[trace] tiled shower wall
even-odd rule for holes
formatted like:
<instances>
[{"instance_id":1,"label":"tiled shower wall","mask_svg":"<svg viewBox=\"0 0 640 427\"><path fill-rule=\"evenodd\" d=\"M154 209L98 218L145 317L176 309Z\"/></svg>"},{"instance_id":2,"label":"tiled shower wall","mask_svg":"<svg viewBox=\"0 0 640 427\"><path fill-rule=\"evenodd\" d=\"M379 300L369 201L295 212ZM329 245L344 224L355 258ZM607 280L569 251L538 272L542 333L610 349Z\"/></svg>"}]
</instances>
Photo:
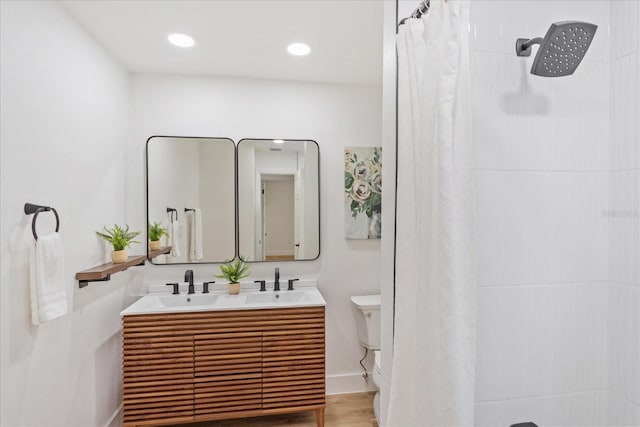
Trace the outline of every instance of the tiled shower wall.
<instances>
[{"instance_id":1,"label":"tiled shower wall","mask_svg":"<svg viewBox=\"0 0 640 427\"><path fill-rule=\"evenodd\" d=\"M610 142L609 223L609 282L608 333L608 422L609 426L631 425L640 426L640 204L640 9L640 1L618 1L611 1L610 66Z\"/></svg>"},{"instance_id":2,"label":"tiled shower wall","mask_svg":"<svg viewBox=\"0 0 640 427\"><path fill-rule=\"evenodd\" d=\"M539 425L600 426L607 423L607 405L613 399L609 379L609 293L612 268L609 263L611 214L610 199L615 182L609 175L615 152L610 152L610 108L617 105L610 100L611 63L610 36L611 3L604 1L479 1L471 1L471 46L478 248L478 331L476 391L476 424L503 426L531 420ZM516 38L544 36L551 23L566 20L584 20L600 26L586 58L572 77L542 78L529 74L533 59L515 56ZM627 317L620 319L620 333L628 334ZM630 285L621 289L631 294ZM633 364L627 354L625 363Z\"/></svg>"}]
</instances>

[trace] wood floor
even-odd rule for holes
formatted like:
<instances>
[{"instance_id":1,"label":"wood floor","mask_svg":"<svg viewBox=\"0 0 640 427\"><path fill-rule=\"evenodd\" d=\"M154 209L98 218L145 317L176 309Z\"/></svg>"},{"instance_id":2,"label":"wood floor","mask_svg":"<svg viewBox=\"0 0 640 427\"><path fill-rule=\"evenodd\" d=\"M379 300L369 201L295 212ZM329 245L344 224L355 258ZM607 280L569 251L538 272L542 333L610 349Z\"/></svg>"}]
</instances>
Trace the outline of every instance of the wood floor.
<instances>
[{"instance_id":1,"label":"wood floor","mask_svg":"<svg viewBox=\"0 0 640 427\"><path fill-rule=\"evenodd\" d=\"M265 257L265 261L292 261L295 259L293 254L289 255L266 255Z\"/></svg>"},{"instance_id":2,"label":"wood floor","mask_svg":"<svg viewBox=\"0 0 640 427\"><path fill-rule=\"evenodd\" d=\"M327 396L327 405L325 409L325 427L378 427L372 405L374 393L352 393L354 394L333 395ZM316 421L315 412L289 414L220 421L179 425L186 427L316 427Z\"/></svg>"}]
</instances>

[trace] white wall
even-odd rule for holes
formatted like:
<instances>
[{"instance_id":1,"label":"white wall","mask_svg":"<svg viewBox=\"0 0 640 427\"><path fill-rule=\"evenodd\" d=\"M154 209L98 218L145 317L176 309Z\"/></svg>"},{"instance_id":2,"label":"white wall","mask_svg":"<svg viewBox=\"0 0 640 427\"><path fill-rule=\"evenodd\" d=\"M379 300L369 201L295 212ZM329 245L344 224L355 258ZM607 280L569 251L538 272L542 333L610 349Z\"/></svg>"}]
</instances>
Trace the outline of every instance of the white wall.
<instances>
[{"instance_id":1,"label":"white wall","mask_svg":"<svg viewBox=\"0 0 640 427\"><path fill-rule=\"evenodd\" d=\"M103 226L126 222L125 209L128 173L124 148L128 137L129 97L128 74L54 2L4 2L0 2L1 79L0 151L1 167L0 249L1 257L0 316L1 320L0 421L1 426L102 426L108 423L121 401L120 360L120 310L130 303L125 286L131 273L120 273L109 282L93 284L79 291L74 273L103 263L108 254L94 232ZM31 218L24 215L23 206L26 201L54 206L60 215L60 231L64 245L66 278L73 300L69 314L36 327L30 324L28 265L28 247L34 243L30 230ZM38 217L39 232L48 233L52 228L51 215L44 213ZM138 186L144 187L144 180L136 176Z\"/></svg>"},{"instance_id":2,"label":"white wall","mask_svg":"<svg viewBox=\"0 0 640 427\"><path fill-rule=\"evenodd\" d=\"M296 151L286 151L276 152L256 150L255 157L255 165L256 171L269 174L294 174L297 170L298 155Z\"/></svg>"},{"instance_id":3,"label":"white wall","mask_svg":"<svg viewBox=\"0 0 640 427\"><path fill-rule=\"evenodd\" d=\"M256 235L262 227L259 222L261 219L261 205L259 196L256 192L257 181L255 168L256 160L256 153L254 145L247 141L238 145L237 155L238 171L238 178L237 182L238 192L238 227L243 227L243 233L238 237L239 254L247 259L256 259L256 253L262 254L262 246L263 238L259 239L259 244Z\"/></svg>"},{"instance_id":4,"label":"white wall","mask_svg":"<svg viewBox=\"0 0 640 427\"><path fill-rule=\"evenodd\" d=\"M149 222L160 222L165 229L169 227L167 208L170 207L177 210L173 215L177 215L179 226L178 245L180 256L175 257L170 254L158 258L153 262L188 262L188 255L189 231L184 208L189 207L194 208L200 206L200 140L183 140L172 138L153 138L148 144L149 160L149 196L148 200ZM167 237L162 237L166 244Z\"/></svg>"},{"instance_id":5,"label":"white wall","mask_svg":"<svg viewBox=\"0 0 640 427\"><path fill-rule=\"evenodd\" d=\"M615 1L611 3L610 90L610 150L609 163L611 172L609 183L609 267L608 366L608 422L610 426L627 425L640 425L640 212L640 132L639 128L640 106L640 1Z\"/></svg>"},{"instance_id":6,"label":"white wall","mask_svg":"<svg viewBox=\"0 0 640 427\"><path fill-rule=\"evenodd\" d=\"M367 386L360 377L359 360L362 354L357 342L354 319L349 300L352 295L379 293L379 287L380 241L348 241L344 239L343 210L343 146L380 146L380 130L381 102L380 87L293 83L263 80L147 75L135 75L132 80L132 111L133 139L127 151L130 161L129 178L132 183L144 182L144 141L152 134L196 136L226 136L238 141L243 138L311 139L318 142L320 152L321 254L319 260L306 262L261 263L253 265L251 279L273 279L274 267L280 266L281 278L316 278L327 303L327 387L329 393L363 389ZM136 270L138 283L163 283L182 279L186 266L149 266ZM144 225L144 185L134 185L127 195L128 216L140 226ZM195 281L209 280L219 271L216 265L194 266Z\"/></svg>"},{"instance_id":7,"label":"white wall","mask_svg":"<svg viewBox=\"0 0 640 427\"><path fill-rule=\"evenodd\" d=\"M319 165L319 154L316 145L312 142L306 142L304 153L298 158L302 157L304 164L304 169L302 173L303 188L302 192L303 202L303 211L304 215L301 219L303 226L303 240L300 255L300 259L308 259L315 258L319 252L319 245L320 225L317 219L319 215L318 209L319 203L319 194L315 189L319 189L319 173L318 168L314 165Z\"/></svg>"},{"instance_id":8,"label":"white wall","mask_svg":"<svg viewBox=\"0 0 640 427\"><path fill-rule=\"evenodd\" d=\"M233 258L235 246L235 209L228 209L228 204L235 202L235 166L233 160L235 155L232 143L226 140L222 142L201 142L200 147L200 156L199 160L200 182L199 206L202 211L203 260L224 260Z\"/></svg>"}]
</instances>

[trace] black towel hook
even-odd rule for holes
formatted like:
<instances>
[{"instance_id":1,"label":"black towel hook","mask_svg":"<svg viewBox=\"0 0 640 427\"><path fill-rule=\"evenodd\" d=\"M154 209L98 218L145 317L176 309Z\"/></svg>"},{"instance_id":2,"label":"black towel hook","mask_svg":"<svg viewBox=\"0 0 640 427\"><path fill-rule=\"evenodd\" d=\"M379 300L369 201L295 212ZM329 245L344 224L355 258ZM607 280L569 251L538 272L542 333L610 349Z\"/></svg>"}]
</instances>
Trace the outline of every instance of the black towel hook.
<instances>
[{"instance_id":1,"label":"black towel hook","mask_svg":"<svg viewBox=\"0 0 640 427\"><path fill-rule=\"evenodd\" d=\"M190 212L195 212L195 209L191 208L185 208L184 211L185 213Z\"/></svg>"},{"instance_id":2,"label":"black towel hook","mask_svg":"<svg viewBox=\"0 0 640 427\"><path fill-rule=\"evenodd\" d=\"M178 213L177 209L169 207L168 206L166 210L170 217L170 222L173 222L174 220L174 212L175 214L175 218L176 222L178 219Z\"/></svg>"},{"instance_id":3,"label":"black towel hook","mask_svg":"<svg viewBox=\"0 0 640 427\"><path fill-rule=\"evenodd\" d=\"M52 207L27 203L25 203L24 207L24 211L26 215L34 214L32 221L32 232L36 242L38 238L36 230L36 223L37 217L40 212L51 211L54 213L56 220L56 227L55 232L59 232L60 223L59 216L56 210Z\"/></svg>"}]
</instances>

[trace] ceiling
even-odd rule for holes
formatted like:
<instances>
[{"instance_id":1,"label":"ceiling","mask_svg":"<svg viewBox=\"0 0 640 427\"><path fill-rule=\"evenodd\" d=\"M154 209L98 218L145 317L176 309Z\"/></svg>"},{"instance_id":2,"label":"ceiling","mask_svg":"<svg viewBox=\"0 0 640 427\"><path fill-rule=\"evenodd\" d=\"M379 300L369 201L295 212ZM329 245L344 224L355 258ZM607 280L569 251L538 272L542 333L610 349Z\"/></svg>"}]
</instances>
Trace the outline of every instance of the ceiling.
<instances>
[{"instance_id":1,"label":"ceiling","mask_svg":"<svg viewBox=\"0 0 640 427\"><path fill-rule=\"evenodd\" d=\"M186 75L207 75L353 84L380 85L382 72L382 0L292 0L224 1L220 0L198 1L77 1L61 0L63 7L91 34L129 70L136 73L166 73ZM187 33L195 39L196 45L191 48L177 48L166 41L169 33ZM297 58L287 53L286 47L292 42L302 42L311 46L311 54Z\"/></svg>"}]
</instances>

